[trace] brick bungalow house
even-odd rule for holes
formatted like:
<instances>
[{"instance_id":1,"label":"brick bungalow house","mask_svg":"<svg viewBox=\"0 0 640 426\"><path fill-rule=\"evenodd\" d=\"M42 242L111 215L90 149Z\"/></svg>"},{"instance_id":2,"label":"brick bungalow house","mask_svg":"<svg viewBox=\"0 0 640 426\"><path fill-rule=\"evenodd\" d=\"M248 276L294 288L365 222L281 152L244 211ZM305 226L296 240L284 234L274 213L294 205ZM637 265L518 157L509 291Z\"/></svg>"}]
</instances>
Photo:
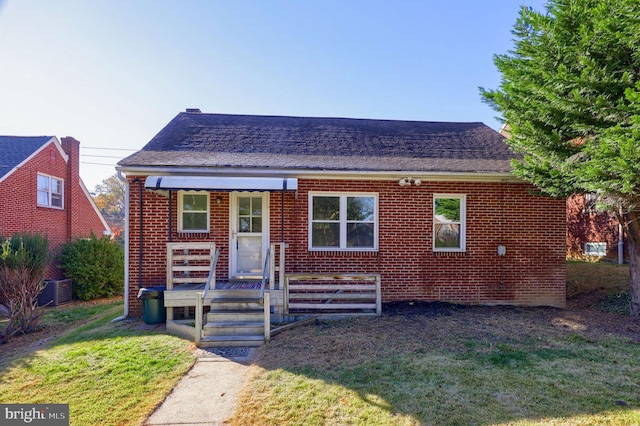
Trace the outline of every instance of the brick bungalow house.
<instances>
[{"instance_id":1,"label":"brick bungalow house","mask_svg":"<svg viewBox=\"0 0 640 426\"><path fill-rule=\"evenodd\" d=\"M187 268L187 247L179 244L210 243L219 250L211 286L268 277L267 293L271 293L272 313L291 313L293 305L309 310L365 306L352 299L341 305L335 301L350 297L350 289L333 287L331 281L376 277L379 289L375 297L379 311L380 302L405 301L443 301L467 304L496 304L565 307L565 266L566 220L565 201L534 195L531 186L510 174L511 153L500 134L483 124L357 119L207 114L191 108L175 117L143 149L120 161L117 168L127 179L126 286L129 295L124 314L140 316L143 308L136 297L140 287L168 285L164 301L168 322L173 319L172 307L196 304L174 302L173 269ZM312 301L313 284L318 284L322 296ZM293 284L300 284L301 294L292 295ZM183 251L172 254L172 245ZM295 304L293 298L308 299Z\"/></svg>"},{"instance_id":2,"label":"brick bungalow house","mask_svg":"<svg viewBox=\"0 0 640 426\"><path fill-rule=\"evenodd\" d=\"M109 227L99 211L79 175L79 142L71 137L64 137L61 142L54 136L0 136L0 197L3 201L0 205L0 236L9 237L19 232L39 233L48 237L50 250L53 256L57 253L61 245L77 238L90 236L92 232L98 236L111 233ZM46 279L64 279L61 271L52 262L46 270Z\"/></svg>"}]
</instances>

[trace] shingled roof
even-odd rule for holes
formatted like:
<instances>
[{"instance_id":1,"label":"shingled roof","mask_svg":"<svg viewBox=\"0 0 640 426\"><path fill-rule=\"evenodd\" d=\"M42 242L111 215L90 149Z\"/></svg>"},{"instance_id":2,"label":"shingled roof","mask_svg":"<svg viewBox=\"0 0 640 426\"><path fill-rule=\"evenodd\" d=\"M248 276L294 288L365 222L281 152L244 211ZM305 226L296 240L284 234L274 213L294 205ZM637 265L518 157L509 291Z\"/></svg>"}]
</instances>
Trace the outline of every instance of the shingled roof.
<instances>
[{"instance_id":1,"label":"shingled roof","mask_svg":"<svg viewBox=\"0 0 640 426\"><path fill-rule=\"evenodd\" d=\"M119 162L120 168L195 168L225 168L344 171L401 171L491 173L508 173L513 155L500 134L482 123L460 123L362 119L210 114L195 112L184 112L179 114L141 150Z\"/></svg>"},{"instance_id":2,"label":"shingled roof","mask_svg":"<svg viewBox=\"0 0 640 426\"><path fill-rule=\"evenodd\" d=\"M0 179L6 175L37 151L44 145L51 140L54 136L35 136L31 137L17 136L0 136Z\"/></svg>"}]
</instances>

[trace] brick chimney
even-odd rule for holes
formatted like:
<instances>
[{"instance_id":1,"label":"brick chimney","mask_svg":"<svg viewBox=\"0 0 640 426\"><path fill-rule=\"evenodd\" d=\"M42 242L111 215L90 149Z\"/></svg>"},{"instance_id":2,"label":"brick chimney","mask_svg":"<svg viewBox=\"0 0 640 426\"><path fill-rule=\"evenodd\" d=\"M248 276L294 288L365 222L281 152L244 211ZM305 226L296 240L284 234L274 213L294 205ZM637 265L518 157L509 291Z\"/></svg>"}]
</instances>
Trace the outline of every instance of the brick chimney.
<instances>
[{"instance_id":1,"label":"brick chimney","mask_svg":"<svg viewBox=\"0 0 640 426\"><path fill-rule=\"evenodd\" d=\"M66 236L67 242L71 242L75 234L74 231L77 227L73 221L72 208L74 201L74 191L80 186L79 179L79 154L80 142L72 137L63 137L61 140L62 147L69 158L68 159L66 170L66 177L64 187L65 210L67 215L67 223Z\"/></svg>"}]
</instances>

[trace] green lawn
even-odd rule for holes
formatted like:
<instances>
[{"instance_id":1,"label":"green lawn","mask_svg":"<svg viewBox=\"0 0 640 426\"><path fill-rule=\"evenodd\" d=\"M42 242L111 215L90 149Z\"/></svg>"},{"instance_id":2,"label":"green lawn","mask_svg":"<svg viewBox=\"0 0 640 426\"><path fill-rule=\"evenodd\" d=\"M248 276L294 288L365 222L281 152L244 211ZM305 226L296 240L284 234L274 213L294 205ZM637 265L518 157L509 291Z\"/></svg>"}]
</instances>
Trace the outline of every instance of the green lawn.
<instances>
[{"instance_id":1,"label":"green lawn","mask_svg":"<svg viewBox=\"0 0 640 426\"><path fill-rule=\"evenodd\" d=\"M194 362L194 356L187 350L188 342L168 335L149 331L137 331L125 322L115 323L109 322L122 313L122 303L50 310L42 322L51 326L67 323L71 326L68 332L43 344L38 350L0 361L0 403L70 403L70 425L130 425L141 424L144 420Z\"/></svg>"}]
</instances>

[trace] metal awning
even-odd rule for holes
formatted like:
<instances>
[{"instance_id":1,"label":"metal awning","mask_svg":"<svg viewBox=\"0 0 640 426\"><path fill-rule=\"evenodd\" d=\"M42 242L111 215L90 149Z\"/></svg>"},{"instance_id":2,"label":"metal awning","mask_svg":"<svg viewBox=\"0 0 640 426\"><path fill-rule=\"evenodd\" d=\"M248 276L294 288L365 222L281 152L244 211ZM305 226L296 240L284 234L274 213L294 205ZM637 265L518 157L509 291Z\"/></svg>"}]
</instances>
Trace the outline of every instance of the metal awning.
<instances>
[{"instance_id":1,"label":"metal awning","mask_svg":"<svg viewBox=\"0 0 640 426\"><path fill-rule=\"evenodd\" d=\"M240 191L244 190L253 191L267 191L298 190L298 178L237 177L221 177L199 176L147 176L145 183L145 188L151 190L207 190L230 191Z\"/></svg>"}]
</instances>

